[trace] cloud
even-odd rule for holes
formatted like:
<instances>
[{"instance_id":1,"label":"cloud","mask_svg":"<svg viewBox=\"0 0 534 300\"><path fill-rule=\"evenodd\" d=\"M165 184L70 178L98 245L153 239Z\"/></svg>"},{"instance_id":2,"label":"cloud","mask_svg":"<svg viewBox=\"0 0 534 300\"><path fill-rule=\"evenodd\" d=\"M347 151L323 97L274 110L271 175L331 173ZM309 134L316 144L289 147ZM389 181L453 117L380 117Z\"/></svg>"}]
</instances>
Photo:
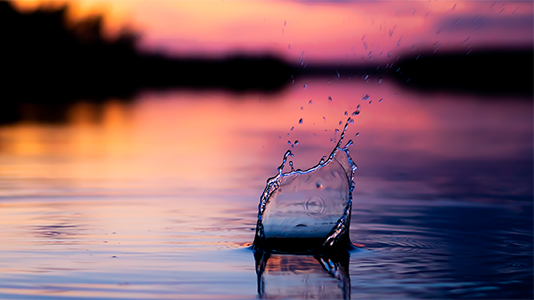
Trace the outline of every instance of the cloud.
<instances>
[{"instance_id":1,"label":"cloud","mask_svg":"<svg viewBox=\"0 0 534 300\"><path fill-rule=\"evenodd\" d=\"M436 22L435 27L438 29L456 32L458 31L484 29L482 30L508 30L512 32L518 30L527 31L527 30L532 32L533 29L534 17L531 13L527 15L507 15L501 16L497 15L493 16L487 16L471 15L446 17L441 20Z\"/></svg>"}]
</instances>

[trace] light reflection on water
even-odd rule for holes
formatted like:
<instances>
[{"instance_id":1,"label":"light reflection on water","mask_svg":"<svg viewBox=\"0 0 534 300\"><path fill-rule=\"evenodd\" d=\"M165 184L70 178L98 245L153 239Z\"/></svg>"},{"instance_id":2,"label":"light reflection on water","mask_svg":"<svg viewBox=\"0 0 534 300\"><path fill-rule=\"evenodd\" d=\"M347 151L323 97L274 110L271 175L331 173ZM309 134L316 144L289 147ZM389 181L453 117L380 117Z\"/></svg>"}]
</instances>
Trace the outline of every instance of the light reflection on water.
<instances>
[{"instance_id":1,"label":"light reflection on water","mask_svg":"<svg viewBox=\"0 0 534 300\"><path fill-rule=\"evenodd\" d=\"M327 80L307 81L308 87L275 95L235 95L213 92L146 93L131 103L79 104L65 109L63 118L52 123L32 122L32 118L0 127L0 298L56 298L61 297L136 298L235 298L342 297L512 298L532 296L532 102L517 99L480 99L473 96L423 95L383 85L365 85L355 81L327 84ZM332 150L333 128L360 104L362 109L347 135L355 141L350 154L358 165L350 239L362 248L349 254L345 263L332 259L344 272L334 274L317 258L309 256L272 256L266 261L262 274L257 273L257 260L247 247L253 239L258 200L267 178L274 175L289 141L300 140L294 149L296 169L309 167ZM375 101L370 105L360 99L367 93Z\"/></svg>"}]
</instances>

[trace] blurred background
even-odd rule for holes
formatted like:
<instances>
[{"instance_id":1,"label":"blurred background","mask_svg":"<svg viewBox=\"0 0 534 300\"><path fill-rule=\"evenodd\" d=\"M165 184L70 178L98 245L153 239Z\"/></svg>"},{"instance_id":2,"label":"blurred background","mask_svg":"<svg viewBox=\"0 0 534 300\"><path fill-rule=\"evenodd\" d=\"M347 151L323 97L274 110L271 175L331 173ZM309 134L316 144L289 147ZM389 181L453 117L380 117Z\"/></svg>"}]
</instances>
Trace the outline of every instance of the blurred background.
<instances>
[{"instance_id":1,"label":"blurred background","mask_svg":"<svg viewBox=\"0 0 534 300\"><path fill-rule=\"evenodd\" d=\"M4 75L0 86L0 299L88 298L115 299L190 298L348 298L352 297L417 298L531 298L533 277L533 37L534 7L531 1L256 1L14 1L0 2L0 69ZM292 149L295 168L308 169L332 151L345 120L359 109L346 136L354 141L350 154L358 166L350 237L360 250L340 257L276 256L259 260L247 248L253 238L259 200L267 179L275 174L286 150Z\"/></svg>"}]
</instances>

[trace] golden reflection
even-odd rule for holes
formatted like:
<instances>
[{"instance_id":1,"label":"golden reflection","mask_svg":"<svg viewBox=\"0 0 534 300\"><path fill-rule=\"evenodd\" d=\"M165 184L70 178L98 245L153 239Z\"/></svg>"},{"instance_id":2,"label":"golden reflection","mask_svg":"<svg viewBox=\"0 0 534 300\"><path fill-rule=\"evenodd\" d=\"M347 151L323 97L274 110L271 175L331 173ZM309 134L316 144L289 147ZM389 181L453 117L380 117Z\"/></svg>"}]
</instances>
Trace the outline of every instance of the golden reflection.
<instances>
[{"instance_id":1,"label":"golden reflection","mask_svg":"<svg viewBox=\"0 0 534 300\"><path fill-rule=\"evenodd\" d=\"M305 169L315 165L323 155L329 154L335 144L329 141L340 137L333 130L342 126L359 104L363 107L347 133L347 139L354 139L356 150L359 144L378 149L396 147L405 151L418 151L451 158L510 155L518 145L509 144L463 149L468 143L448 143L448 137L456 131L470 132L478 129L481 123L497 130L503 121L515 128L524 128L530 112L517 105L508 107L518 118L512 121L499 114L499 104L486 103L483 107L472 101L464 101L453 106L446 104L447 96L434 96L432 102L420 100L419 95L406 91L397 96L396 87L385 82L380 85L349 82L338 84L335 89L323 81L297 81L294 87L274 96L248 95L238 101L233 100L233 96L215 92L192 93L187 91L164 94L145 94L131 104L112 101L101 104L77 104L68 108L66 123L38 124L26 121L2 127L0 131L0 174L6 178L17 178L16 185L24 186L17 193L49 193L45 186L54 187L59 180L71 187L57 192L67 194L90 187L102 194L128 193L140 189L157 189L164 194L171 190L262 190L266 179L274 174L286 149L293 150L295 167ZM371 95L372 105L360 99L367 94ZM287 144L299 139L300 145L292 148ZM378 157L365 157L366 163L373 163ZM480 111L476 122L470 115L474 111ZM14 193L14 189L5 189L2 194ZM435 135L442 131L447 135Z\"/></svg>"},{"instance_id":2,"label":"golden reflection","mask_svg":"<svg viewBox=\"0 0 534 300\"><path fill-rule=\"evenodd\" d=\"M126 181L141 180L148 186L159 186L168 188L239 189L248 186L261 186L278 164L288 140L300 139L310 146L318 147L319 151L302 153L300 167L308 167L316 163L322 155L329 154L333 145L327 142L334 135L333 128L340 128L338 121L345 122L346 116L339 112L347 110L352 112L361 101L354 94L359 88L348 85L331 93L326 82L309 82L309 88L294 92L290 90L275 96L250 95L241 101L232 101L232 96L219 93L178 93L158 96L148 94L132 104L113 102L102 104L79 103L69 108L67 122L63 124L37 125L25 122L2 128L0 138L10 142L0 151L0 159L9 157L28 158L24 164L30 167L26 170L19 167L0 166L0 172L10 172L16 170L24 178L67 179L79 186L93 185L105 187L108 180L120 180L116 185L122 188L130 186ZM403 123L405 127L419 127L425 120L424 115L414 111L418 116L413 115ZM365 114L369 107L359 116L354 127L368 126L369 119ZM326 95L332 94L334 101L328 101ZM397 123L402 116L394 116L393 121ZM313 99L313 105L308 105L309 99ZM269 167L272 171L268 173L264 167ZM303 124L297 123L300 118L304 120Z\"/></svg>"}]
</instances>

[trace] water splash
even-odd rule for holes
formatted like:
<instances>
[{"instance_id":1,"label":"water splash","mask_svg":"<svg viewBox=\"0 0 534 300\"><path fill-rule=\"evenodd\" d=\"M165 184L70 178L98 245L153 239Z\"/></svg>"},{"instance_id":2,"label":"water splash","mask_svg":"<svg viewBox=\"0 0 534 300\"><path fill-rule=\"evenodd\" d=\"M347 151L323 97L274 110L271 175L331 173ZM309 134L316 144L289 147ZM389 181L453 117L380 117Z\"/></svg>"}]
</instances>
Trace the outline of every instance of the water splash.
<instances>
[{"instance_id":1,"label":"water splash","mask_svg":"<svg viewBox=\"0 0 534 300\"><path fill-rule=\"evenodd\" d=\"M339 140L330 155L322 158L318 164L307 170L294 169L292 161L288 162L292 170L287 173L282 173L289 156L293 157L293 153L289 149L284 155L282 163L278 168L278 175L269 179L260 199L258 217L254 242L254 248L276 253L312 253L327 252L336 249L350 248L351 245L348 234L350 223L352 204L352 192L354 188L354 174L357 167L350 156L348 147L353 144L351 139L345 146L341 147L346 131L353 118L349 117L345 124Z\"/></svg>"}]
</instances>

